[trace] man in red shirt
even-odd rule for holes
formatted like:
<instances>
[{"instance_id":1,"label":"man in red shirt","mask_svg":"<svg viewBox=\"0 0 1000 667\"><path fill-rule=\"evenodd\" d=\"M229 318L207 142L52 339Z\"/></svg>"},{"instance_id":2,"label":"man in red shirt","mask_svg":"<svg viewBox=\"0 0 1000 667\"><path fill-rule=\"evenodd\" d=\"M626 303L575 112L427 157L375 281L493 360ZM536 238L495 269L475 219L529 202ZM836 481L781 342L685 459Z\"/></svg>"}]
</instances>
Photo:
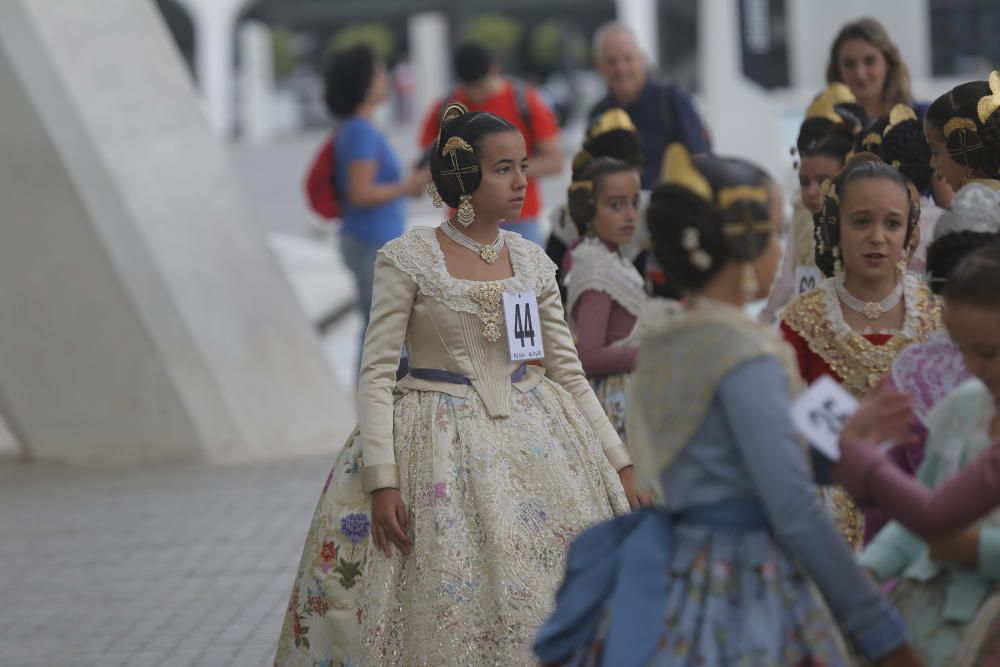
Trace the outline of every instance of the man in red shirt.
<instances>
[{"instance_id":1,"label":"man in red shirt","mask_svg":"<svg viewBox=\"0 0 1000 667\"><path fill-rule=\"evenodd\" d=\"M444 104L453 99L465 104L470 111L490 112L506 119L516 126L525 138L529 157L528 184L521 216L500 226L544 246L538 224L541 204L536 178L559 173L563 170L564 157L559 142L559 128L554 114L533 88L528 87L519 81L507 79L501 76L499 65L486 48L477 44L469 43L461 46L455 51L454 66L458 86L449 93L447 98L439 101L429 110L424 122L420 142L422 147L428 148L437 137L441 112Z\"/></svg>"}]
</instances>

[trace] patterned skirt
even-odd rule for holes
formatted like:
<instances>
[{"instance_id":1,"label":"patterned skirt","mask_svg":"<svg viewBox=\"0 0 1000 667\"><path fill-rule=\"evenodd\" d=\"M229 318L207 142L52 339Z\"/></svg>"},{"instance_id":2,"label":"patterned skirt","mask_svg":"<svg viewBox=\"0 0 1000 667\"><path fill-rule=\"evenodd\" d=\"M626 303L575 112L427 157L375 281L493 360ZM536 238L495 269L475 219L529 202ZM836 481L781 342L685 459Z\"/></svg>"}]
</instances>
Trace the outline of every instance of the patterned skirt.
<instances>
[{"instance_id":1,"label":"patterned skirt","mask_svg":"<svg viewBox=\"0 0 1000 667\"><path fill-rule=\"evenodd\" d=\"M745 665L749 667L846 667L850 662L845 643L823 600L810 582L765 531L725 531L679 525L674 531L671 563L667 576L667 611L657 653L648 664L657 667L692 667L696 665ZM595 667L601 664L614 664L613 656L603 656L605 623L601 624L594 642L565 664L577 667Z\"/></svg>"},{"instance_id":2,"label":"patterned skirt","mask_svg":"<svg viewBox=\"0 0 1000 667\"><path fill-rule=\"evenodd\" d=\"M402 665L532 665L531 644L539 627L553 608L555 591L564 572L566 549L577 533L592 524L629 510L617 475L586 419L566 390L546 379L529 392L512 391L509 417L492 419L474 391L464 399L430 391L412 391L398 397L394 408L395 454L400 473L400 491L407 508L413 550L405 558L394 547L391 559L371 547L369 502L360 485L361 439L352 436L334 467L313 518L280 637L275 663L279 666Z\"/></svg>"},{"instance_id":3,"label":"patterned skirt","mask_svg":"<svg viewBox=\"0 0 1000 667\"><path fill-rule=\"evenodd\" d=\"M616 375L591 378L590 383L607 416L623 442L627 443L625 427L626 413L626 402L627 388L630 381L631 374L620 374Z\"/></svg>"},{"instance_id":4,"label":"patterned skirt","mask_svg":"<svg viewBox=\"0 0 1000 667\"><path fill-rule=\"evenodd\" d=\"M905 619L911 636L911 645L928 667L989 667L1000 665L1000 592L986 598L974 618L967 622L945 620L945 610L951 577L948 572L942 572L928 582L905 579L893 590L889 597Z\"/></svg>"}]
</instances>

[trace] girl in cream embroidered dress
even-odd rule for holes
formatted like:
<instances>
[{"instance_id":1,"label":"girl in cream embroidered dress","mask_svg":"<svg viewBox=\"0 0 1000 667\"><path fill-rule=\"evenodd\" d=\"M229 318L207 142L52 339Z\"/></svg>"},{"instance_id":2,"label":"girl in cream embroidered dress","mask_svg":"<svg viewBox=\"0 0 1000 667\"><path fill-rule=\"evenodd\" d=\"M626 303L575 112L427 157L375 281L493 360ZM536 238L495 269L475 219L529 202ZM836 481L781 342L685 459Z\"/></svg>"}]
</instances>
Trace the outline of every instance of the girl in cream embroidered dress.
<instances>
[{"instance_id":1,"label":"girl in cream embroidered dress","mask_svg":"<svg viewBox=\"0 0 1000 667\"><path fill-rule=\"evenodd\" d=\"M451 102L442 113L441 132L431 152L432 198L457 210L438 229L419 227L380 249L374 271L373 302L359 382L359 429L340 456L313 519L275 659L279 665L518 665L531 663L530 643L553 602L568 543L582 529L636 504L629 457L583 374L563 313L554 267L540 247L498 227L501 220L517 217L523 204L528 158L524 139L508 121L489 113L468 113L462 105ZM519 303L532 305L531 337L539 337L545 351L541 365L513 363L502 300L506 293L518 294ZM404 337L409 351L410 375L396 383L396 370Z\"/></svg>"}]
</instances>

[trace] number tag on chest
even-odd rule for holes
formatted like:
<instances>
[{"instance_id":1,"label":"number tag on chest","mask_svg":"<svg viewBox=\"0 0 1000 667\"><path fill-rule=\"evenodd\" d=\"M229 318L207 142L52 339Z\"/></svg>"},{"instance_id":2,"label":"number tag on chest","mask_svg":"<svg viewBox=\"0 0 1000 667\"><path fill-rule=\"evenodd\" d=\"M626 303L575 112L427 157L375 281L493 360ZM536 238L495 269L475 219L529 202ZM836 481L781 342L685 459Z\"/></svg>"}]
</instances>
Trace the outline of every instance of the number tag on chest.
<instances>
[{"instance_id":1,"label":"number tag on chest","mask_svg":"<svg viewBox=\"0 0 1000 667\"><path fill-rule=\"evenodd\" d=\"M823 279L821 272L815 267L801 266L796 268L794 276L795 294L798 295L817 287Z\"/></svg>"},{"instance_id":2,"label":"number tag on chest","mask_svg":"<svg viewBox=\"0 0 1000 667\"><path fill-rule=\"evenodd\" d=\"M536 295L534 291L518 293L504 292L503 297L504 314L511 361L525 361L544 358L544 353L541 326Z\"/></svg>"},{"instance_id":3,"label":"number tag on chest","mask_svg":"<svg viewBox=\"0 0 1000 667\"><path fill-rule=\"evenodd\" d=\"M858 401L829 376L823 376L808 387L793 403L791 413L793 423L812 446L829 459L835 461L840 459L839 440L840 434L846 422L857 409Z\"/></svg>"}]
</instances>

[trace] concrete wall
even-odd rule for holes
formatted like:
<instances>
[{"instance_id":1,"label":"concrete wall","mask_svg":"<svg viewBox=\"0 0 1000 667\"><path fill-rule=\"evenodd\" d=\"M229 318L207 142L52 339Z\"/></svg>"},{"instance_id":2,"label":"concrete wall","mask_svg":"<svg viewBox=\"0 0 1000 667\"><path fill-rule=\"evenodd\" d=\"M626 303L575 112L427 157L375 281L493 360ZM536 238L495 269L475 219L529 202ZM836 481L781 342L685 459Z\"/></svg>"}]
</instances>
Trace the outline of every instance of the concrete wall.
<instances>
[{"instance_id":1,"label":"concrete wall","mask_svg":"<svg viewBox=\"0 0 1000 667\"><path fill-rule=\"evenodd\" d=\"M339 394L315 337L267 247L225 151L210 130L180 58L153 4L144 0L8 0L0 5L0 410L23 447L36 459L104 463L127 463L182 459L241 459L310 452L336 453L350 428L350 398Z\"/></svg>"}]
</instances>

